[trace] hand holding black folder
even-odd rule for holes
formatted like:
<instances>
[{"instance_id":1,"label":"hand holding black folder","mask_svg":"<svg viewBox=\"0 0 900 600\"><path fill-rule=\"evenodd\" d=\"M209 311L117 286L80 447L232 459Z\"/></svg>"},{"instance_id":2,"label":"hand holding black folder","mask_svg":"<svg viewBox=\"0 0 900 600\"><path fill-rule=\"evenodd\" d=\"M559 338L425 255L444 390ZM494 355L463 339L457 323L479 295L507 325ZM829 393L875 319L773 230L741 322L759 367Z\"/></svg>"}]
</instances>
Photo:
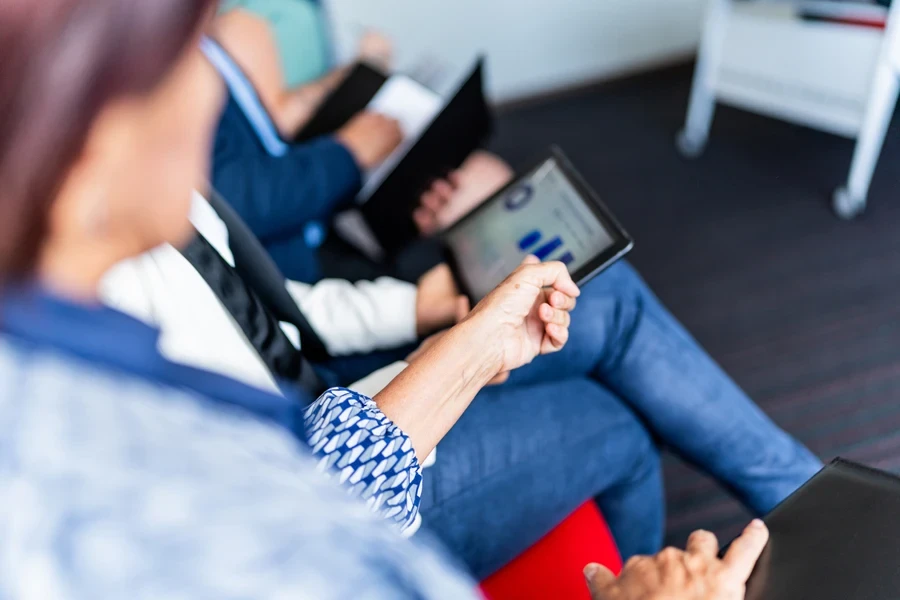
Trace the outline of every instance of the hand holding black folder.
<instances>
[{"instance_id":1,"label":"hand holding black folder","mask_svg":"<svg viewBox=\"0 0 900 600\"><path fill-rule=\"evenodd\" d=\"M359 198L362 216L381 247L389 253L401 249L419 235L412 217L413 210L418 206L419 197L433 180L444 176L463 162L491 132L492 116L484 95L483 76L483 59L479 59L451 96L444 99L441 110L411 144L402 157L385 176L363 190ZM358 63L341 83L326 99L294 141L298 142L337 131L353 116L366 108L390 78L369 65Z\"/></svg>"},{"instance_id":2,"label":"hand holding black folder","mask_svg":"<svg viewBox=\"0 0 900 600\"><path fill-rule=\"evenodd\" d=\"M900 477L843 460L836 459L780 505L765 520L771 532L771 539L748 583L746 600L895 600L900 598Z\"/></svg>"},{"instance_id":3,"label":"hand holding black folder","mask_svg":"<svg viewBox=\"0 0 900 600\"><path fill-rule=\"evenodd\" d=\"M690 538L685 551L669 548L652 557L646 556L629 560L618 577L599 565L589 565L584 569L593 600L740 600L743 596L745 584L768 540L768 533L763 523L757 519L747 527L742 535L734 541L722 559L718 558L718 542L712 533L701 531L695 532Z\"/></svg>"},{"instance_id":4,"label":"hand holding black folder","mask_svg":"<svg viewBox=\"0 0 900 600\"><path fill-rule=\"evenodd\" d=\"M340 129L355 115L364 110L371 100L388 79L387 75L367 63L356 63L344 78L341 84L331 92L308 122L298 134L294 141L301 142L332 133Z\"/></svg>"}]
</instances>

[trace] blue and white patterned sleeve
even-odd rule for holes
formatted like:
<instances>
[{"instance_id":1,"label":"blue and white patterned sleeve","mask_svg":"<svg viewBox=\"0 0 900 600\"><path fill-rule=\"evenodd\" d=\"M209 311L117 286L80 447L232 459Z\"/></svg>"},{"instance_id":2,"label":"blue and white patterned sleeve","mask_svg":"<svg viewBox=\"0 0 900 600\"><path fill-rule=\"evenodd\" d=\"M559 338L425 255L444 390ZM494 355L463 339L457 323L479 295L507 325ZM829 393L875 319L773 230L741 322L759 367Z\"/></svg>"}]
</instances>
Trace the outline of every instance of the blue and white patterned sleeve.
<instances>
[{"instance_id":1,"label":"blue and white patterned sleeve","mask_svg":"<svg viewBox=\"0 0 900 600\"><path fill-rule=\"evenodd\" d=\"M371 398L344 388L334 388L325 393L305 411L307 441L318 461L318 468L347 487L349 494L363 498L371 508L406 529L415 523L421 497L422 477L421 468L409 437L383 414Z\"/></svg>"}]
</instances>

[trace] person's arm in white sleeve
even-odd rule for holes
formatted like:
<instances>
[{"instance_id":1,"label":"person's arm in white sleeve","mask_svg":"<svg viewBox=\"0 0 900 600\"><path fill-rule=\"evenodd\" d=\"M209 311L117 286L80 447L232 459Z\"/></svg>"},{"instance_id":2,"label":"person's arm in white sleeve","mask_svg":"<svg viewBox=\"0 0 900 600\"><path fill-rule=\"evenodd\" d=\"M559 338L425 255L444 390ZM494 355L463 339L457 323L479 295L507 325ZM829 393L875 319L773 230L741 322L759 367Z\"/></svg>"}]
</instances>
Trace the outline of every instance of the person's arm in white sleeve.
<instances>
[{"instance_id":1,"label":"person's arm in white sleeve","mask_svg":"<svg viewBox=\"0 0 900 600\"><path fill-rule=\"evenodd\" d=\"M312 327L319 336L330 355L337 356L397 347L414 342L417 338L417 285L384 277L373 281L362 281L355 284L345 280L327 279L312 285L291 281L287 281L287 289Z\"/></svg>"},{"instance_id":2,"label":"person's arm in white sleeve","mask_svg":"<svg viewBox=\"0 0 900 600\"><path fill-rule=\"evenodd\" d=\"M468 301L460 295L449 267L444 263L431 269L415 285L387 277L354 283L343 280L327 279L313 285L287 281L287 289L331 355L338 356L399 347L452 325L468 312Z\"/></svg>"}]
</instances>

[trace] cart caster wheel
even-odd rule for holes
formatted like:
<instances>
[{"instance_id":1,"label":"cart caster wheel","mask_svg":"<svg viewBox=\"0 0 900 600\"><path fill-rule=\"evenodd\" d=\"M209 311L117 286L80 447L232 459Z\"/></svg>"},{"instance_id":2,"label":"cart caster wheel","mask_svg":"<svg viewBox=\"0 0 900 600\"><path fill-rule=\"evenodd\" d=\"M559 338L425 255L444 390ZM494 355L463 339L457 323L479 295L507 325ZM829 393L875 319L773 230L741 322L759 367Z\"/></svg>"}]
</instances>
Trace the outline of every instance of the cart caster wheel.
<instances>
[{"instance_id":1,"label":"cart caster wheel","mask_svg":"<svg viewBox=\"0 0 900 600\"><path fill-rule=\"evenodd\" d=\"M696 139L689 136L683 129L678 134L676 138L676 147L681 156L688 159L697 159L703 152L706 145L706 139Z\"/></svg>"},{"instance_id":2,"label":"cart caster wheel","mask_svg":"<svg viewBox=\"0 0 900 600\"><path fill-rule=\"evenodd\" d=\"M841 187L835 190L832 200L832 206L834 211L838 217L844 220L849 220L853 219L862 213L866 207L866 198L853 198L845 187Z\"/></svg>"}]
</instances>

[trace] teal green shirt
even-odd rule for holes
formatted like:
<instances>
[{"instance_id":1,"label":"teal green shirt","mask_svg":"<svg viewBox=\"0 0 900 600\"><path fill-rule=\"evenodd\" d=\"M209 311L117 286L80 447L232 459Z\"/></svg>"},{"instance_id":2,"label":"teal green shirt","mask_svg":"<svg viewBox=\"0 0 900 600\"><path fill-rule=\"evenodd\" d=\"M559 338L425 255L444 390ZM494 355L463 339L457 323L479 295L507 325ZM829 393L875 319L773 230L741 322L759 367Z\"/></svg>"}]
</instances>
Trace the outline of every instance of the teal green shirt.
<instances>
[{"instance_id":1,"label":"teal green shirt","mask_svg":"<svg viewBox=\"0 0 900 600\"><path fill-rule=\"evenodd\" d=\"M288 87L294 87L318 78L324 75L330 67L330 55L329 44L323 12L318 3L313 0L223 0L220 7L220 13L239 8L255 14L268 22L273 31L283 67L285 82Z\"/></svg>"}]
</instances>

